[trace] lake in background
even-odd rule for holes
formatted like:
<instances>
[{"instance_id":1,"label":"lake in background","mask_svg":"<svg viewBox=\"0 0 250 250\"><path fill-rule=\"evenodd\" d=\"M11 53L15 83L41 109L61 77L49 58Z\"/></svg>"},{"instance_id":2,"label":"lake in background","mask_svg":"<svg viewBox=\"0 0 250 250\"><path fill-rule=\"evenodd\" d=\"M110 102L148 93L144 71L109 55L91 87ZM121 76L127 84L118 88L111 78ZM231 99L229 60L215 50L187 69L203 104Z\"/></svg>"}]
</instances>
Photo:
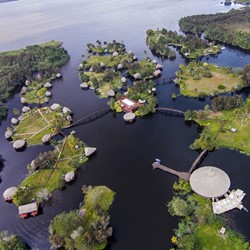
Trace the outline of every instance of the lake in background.
<instances>
[{"instance_id":1,"label":"lake in background","mask_svg":"<svg viewBox=\"0 0 250 250\"><path fill-rule=\"evenodd\" d=\"M37 247L41 250L49 249L48 234L48 226L51 219L60 212L76 209L83 198L81 190L82 185L106 185L117 193L111 211L111 223L114 229L114 235L109 241L108 250L163 250L171 248L171 237L178 221L168 214L166 204L173 196L172 185L177 179L173 176L158 170L153 170L151 165L155 158L160 158L163 164L179 170L188 170L198 153L188 147L198 136L199 130L197 124L186 124L183 118L159 113L148 116L129 125L125 124L121 114L109 113L101 118L90 123L74 128L76 135L90 146L98 147L97 153L77 172L77 180L62 191L54 192L51 204L43 205L43 215L25 220L19 218L17 208L13 205L0 200L0 230L8 230L12 233L17 233L32 247ZM108 0L104 1L78 0L67 1L63 0L20 0L0 4L0 51L18 49L28 45L53 40L61 40L71 56L71 61L61 69L63 78L54 82L52 92L53 96L48 104L59 103L74 111L74 120L106 107L107 99L98 99L92 90L84 91L80 89L77 69L83 54L87 55L86 43L98 41L124 41L127 50L131 50L141 59L145 57L144 50L153 58L145 43L146 29L164 28L178 30L178 20L185 15L224 12L235 6L224 6L217 0L189 0L183 1L157 0L153 1L147 0L128 1ZM10 124L13 108L21 108L19 95L15 93L8 103L9 115L0 125L0 152L6 160L1 172L0 195L7 187L19 185L27 174L26 166L41 152L52 150L51 146L41 146L29 147L23 152L16 152L10 143L4 139L4 133ZM250 175L249 167L250 158L235 151L223 149L209 153L202 165L213 165L221 168L227 172L231 178L231 189L238 188L248 192ZM192 98L178 97L174 102L170 94L179 92L178 88L173 84L157 85L157 95L160 107L178 108L184 111L188 109L199 109L210 103L210 97L203 101ZM218 57L210 58L208 62L231 66L242 66L250 62L250 54L228 47ZM250 240L249 214L234 209L227 216L234 226ZM164 65L163 77L172 77L180 64L186 62L181 56L172 61L155 58ZM242 202L246 207L250 208L249 193ZM245 90L242 95L247 96L250 90Z\"/></svg>"}]
</instances>

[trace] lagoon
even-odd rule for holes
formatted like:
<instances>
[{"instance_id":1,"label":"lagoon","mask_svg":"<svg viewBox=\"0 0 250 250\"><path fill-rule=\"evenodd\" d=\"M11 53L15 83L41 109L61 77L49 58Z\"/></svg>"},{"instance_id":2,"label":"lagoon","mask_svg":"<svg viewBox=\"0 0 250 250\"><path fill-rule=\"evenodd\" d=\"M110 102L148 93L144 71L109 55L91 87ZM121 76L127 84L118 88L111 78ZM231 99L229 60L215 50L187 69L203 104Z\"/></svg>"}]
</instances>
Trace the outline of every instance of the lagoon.
<instances>
[{"instance_id":1,"label":"lagoon","mask_svg":"<svg viewBox=\"0 0 250 250\"><path fill-rule=\"evenodd\" d=\"M158 157L163 164L181 170L188 170L198 153L188 147L198 135L200 129L194 124L186 124L182 118L159 113L137 120L135 124L125 125L121 114L109 113L99 119L76 128L76 136L91 146L98 147L97 152L77 174L77 181L63 190L55 193L51 204L43 205L43 215L25 220L19 219L16 206L0 201L0 230L8 230L12 233L20 234L31 247L36 246L40 249L49 249L48 236L49 221L58 213L78 208L78 204L83 200L81 189L81 185L106 185L117 193L111 210L111 224L114 229L114 235L109 241L109 250L162 250L171 248L170 239L177 224L177 220L168 214L166 204L172 198L172 185L176 178L160 171L152 170L151 163ZM0 4L0 51L18 49L30 44L34 44L51 40L61 40L71 56L69 63L62 68L62 80L55 80L49 104L58 103L71 109L74 113L74 120L106 107L107 99L98 99L92 90L84 91L80 90L77 67L81 61L81 54L87 55L86 46L88 42L117 40L124 42L128 50L133 50L140 60L144 58L144 49L153 58L145 43L146 30L164 27L168 29L178 30L178 19L186 15L227 11L234 6L223 6L219 1L193 0L181 1L159 0L153 1L145 0L129 1L112 0L98 1L82 0L51 0L20 0ZM0 152L5 160L1 173L0 193L10 186L16 186L24 179L27 172L26 167L39 153L51 150L51 146L42 146L30 147L23 152L14 151L10 142L4 140L4 133L10 124L13 107L21 109L19 94L14 94L7 103L9 107L9 115L0 125ZM239 188L245 191L249 190L250 171L248 170L250 158L235 151L223 149L208 154L202 165L213 165L221 168L228 173L232 182L232 189ZM173 84L157 85L157 96L159 100L159 107L168 107L184 110L191 108L199 109L210 103L209 97L203 101L182 96L173 101L171 97L172 92L178 93L178 88ZM229 47L216 57L209 58L208 62L231 66L241 66L250 61L250 54ZM233 211L226 215L232 221L234 226L250 240L250 226L247 213L240 211ZM156 59L164 66L163 77L172 77L180 64L186 62L178 54L174 61ZM248 193L243 201L244 206L250 209L250 197ZM245 96L249 94L249 88L241 93Z\"/></svg>"}]
</instances>

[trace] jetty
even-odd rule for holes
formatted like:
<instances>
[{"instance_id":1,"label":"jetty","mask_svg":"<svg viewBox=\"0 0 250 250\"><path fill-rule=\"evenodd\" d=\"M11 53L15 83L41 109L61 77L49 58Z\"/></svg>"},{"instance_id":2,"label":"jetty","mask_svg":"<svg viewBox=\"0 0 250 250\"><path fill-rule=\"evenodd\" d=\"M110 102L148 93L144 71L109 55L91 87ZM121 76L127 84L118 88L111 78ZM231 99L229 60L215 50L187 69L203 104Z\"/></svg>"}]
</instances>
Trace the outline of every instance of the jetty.
<instances>
[{"instance_id":1,"label":"jetty","mask_svg":"<svg viewBox=\"0 0 250 250\"><path fill-rule=\"evenodd\" d=\"M66 128L70 128L85 124L97 119L103 116L111 111L110 108L105 108L107 109L100 110L92 113L88 115L81 118L75 122L70 125L66 127L64 127L64 129Z\"/></svg>"},{"instance_id":2,"label":"jetty","mask_svg":"<svg viewBox=\"0 0 250 250\"><path fill-rule=\"evenodd\" d=\"M157 168L169 173L178 177L187 181L189 181L190 177L190 173L186 172L177 171L175 170L160 164L159 162L155 162L152 164L153 168L153 169L157 169Z\"/></svg>"}]
</instances>

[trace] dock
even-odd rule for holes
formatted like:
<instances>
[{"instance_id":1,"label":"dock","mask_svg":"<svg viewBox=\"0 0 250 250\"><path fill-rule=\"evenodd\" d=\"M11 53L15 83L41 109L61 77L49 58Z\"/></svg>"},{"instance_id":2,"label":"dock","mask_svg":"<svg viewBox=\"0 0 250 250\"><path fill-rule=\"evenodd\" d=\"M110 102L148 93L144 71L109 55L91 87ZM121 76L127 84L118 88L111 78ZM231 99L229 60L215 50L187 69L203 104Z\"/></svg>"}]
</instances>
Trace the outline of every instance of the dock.
<instances>
[{"instance_id":1,"label":"dock","mask_svg":"<svg viewBox=\"0 0 250 250\"><path fill-rule=\"evenodd\" d=\"M184 117L185 112L177 109L169 108L164 108L158 107L160 108L156 108L156 110L162 112L172 115Z\"/></svg>"},{"instance_id":2,"label":"dock","mask_svg":"<svg viewBox=\"0 0 250 250\"><path fill-rule=\"evenodd\" d=\"M178 177L187 181L189 181L190 175L188 172L183 172L177 171L168 167L162 165L158 162L155 162L152 164L153 168L153 169L157 169L157 168L169 173L174 175Z\"/></svg>"}]
</instances>

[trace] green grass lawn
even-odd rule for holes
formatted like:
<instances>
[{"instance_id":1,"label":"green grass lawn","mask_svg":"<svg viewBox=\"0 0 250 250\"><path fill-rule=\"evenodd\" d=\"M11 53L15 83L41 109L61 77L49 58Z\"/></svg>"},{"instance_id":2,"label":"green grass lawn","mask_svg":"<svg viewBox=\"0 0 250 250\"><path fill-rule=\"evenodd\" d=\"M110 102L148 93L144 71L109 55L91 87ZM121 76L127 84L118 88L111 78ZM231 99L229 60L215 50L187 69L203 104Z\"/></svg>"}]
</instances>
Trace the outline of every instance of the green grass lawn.
<instances>
[{"instance_id":1,"label":"green grass lawn","mask_svg":"<svg viewBox=\"0 0 250 250\"><path fill-rule=\"evenodd\" d=\"M30 112L22 114L21 117L22 121L15 127L14 132L15 132L12 138L15 141L19 139L27 139L28 146L29 145L41 144L42 142L41 140L43 136L50 133L54 134L58 133L58 129L53 129L55 121L60 120L57 122L61 123L62 128L70 124L70 122L66 120L60 112L61 111L53 111L49 108L47 107L45 108L41 108L40 111L42 115L39 113L39 109L35 109L30 111ZM42 116L43 114L44 118Z\"/></svg>"},{"instance_id":2,"label":"green grass lawn","mask_svg":"<svg viewBox=\"0 0 250 250\"><path fill-rule=\"evenodd\" d=\"M60 157L58 152L55 148L55 154L59 157L57 163L53 165L48 168L42 168L28 175L28 177L19 185L19 189L22 186L29 186L29 192L28 192L17 200L16 201L14 197L14 203L18 205L23 204L29 203L33 197L36 198L37 192L42 190L44 188L48 189L50 193L61 187L64 182L63 176L70 171L74 171L88 160L88 158L82 154L84 154L84 146L82 142L72 135L67 136L69 137L64 137L66 141L64 145L62 141L60 141L58 147L61 152ZM78 149L74 149L76 145L78 145Z\"/></svg>"},{"instance_id":3,"label":"green grass lawn","mask_svg":"<svg viewBox=\"0 0 250 250\"><path fill-rule=\"evenodd\" d=\"M216 112L210 112L206 119L202 120L196 118L195 121L202 126L208 128L201 133L209 134L212 137L216 135L222 121L226 121L225 125L222 131L218 134L215 147L218 148L225 147L238 150L246 154L250 155L250 113L247 107L250 102L249 99L241 108L233 109L235 110ZM236 133L231 131L232 127L236 129Z\"/></svg>"},{"instance_id":4,"label":"green grass lawn","mask_svg":"<svg viewBox=\"0 0 250 250\"><path fill-rule=\"evenodd\" d=\"M181 66L180 70L177 74L179 78L180 92L185 96L195 97L199 97L201 93L207 96L222 93L229 92L233 90L240 89L244 87L242 82L241 75L236 75L232 73L224 68L220 68L210 64L204 63L205 66L193 62L186 66ZM210 77L204 77L203 75L206 71L210 72L212 76ZM200 79L195 79L195 76L199 76Z\"/></svg>"}]
</instances>

